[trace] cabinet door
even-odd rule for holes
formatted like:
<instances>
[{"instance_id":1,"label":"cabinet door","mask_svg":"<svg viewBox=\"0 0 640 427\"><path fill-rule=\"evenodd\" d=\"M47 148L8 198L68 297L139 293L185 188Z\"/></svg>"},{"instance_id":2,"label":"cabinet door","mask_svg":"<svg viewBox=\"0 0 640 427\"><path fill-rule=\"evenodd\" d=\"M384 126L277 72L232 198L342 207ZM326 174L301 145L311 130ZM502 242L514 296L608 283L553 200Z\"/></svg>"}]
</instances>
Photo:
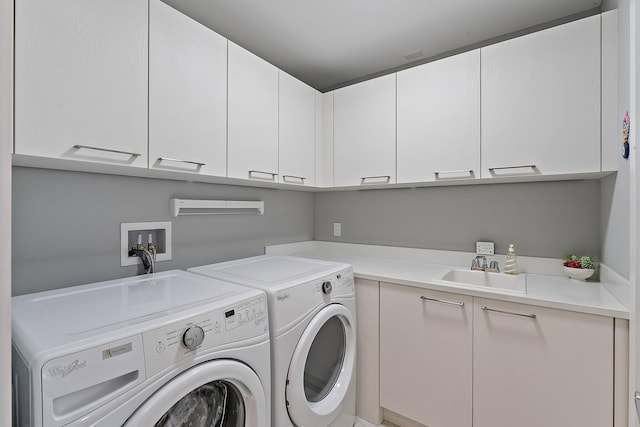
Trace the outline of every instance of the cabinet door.
<instances>
[{"instance_id":1,"label":"cabinet door","mask_svg":"<svg viewBox=\"0 0 640 427\"><path fill-rule=\"evenodd\" d=\"M159 0L151 0L150 5L149 133L149 164L151 168L189 172L211 175L226 176L226 135L227 45L226 39Z\"/></svg>"},{"instance_id":2,"label":"cabinet door","mask_svg":"<svg viewBox=\"0 0 640 427\"><path fill-rule=\"evenodd\" d=\"M396 179L395 132L395 73L339 89L334 92L334 185L339 186L394 183Z\"/></svg>"},{"instance_id":3,"label":"cabinet door","mask_svg":"<svg viewBox=\"0 0 640 427\"><path fill-rule=\"evenodd\" d=\"M417 182L480 177L480 50L475 50L406 70L397 74L397 182Z\"/></svg>"},{"instance_id":4,"label":"cabinet door","mask_svg":"<svg viewBox=\"0 0 640 427\"><path fill-rule=\"evenodd\" d=\"M613 318L498 301L476 299L474 310L474 339L473 394L474 398L473 427L565 427L569 426L592 427L613 426Z\"/></svg>"},{"instance_id":5,"label":"cabinet door","mask_svg":"<svg viewBox=\"0 0 640 427\"><path fill-rule=\"evenodd\" d=\"M47 1L43 0L19 0L15 8L15 152L21 154L147 167L147 92L148 78L147 19L148 11L147 0L98 0L89 2L80 0Z\"/></svg>"},{"instance_id":6,"label":"cabinet door","mask_svg":"<svg viewBox=\"0 0 640 427\"><path fill-rule=\"evenodd\" d=\"M602 12L601 18L602 46L601 75L602 83L602 161L602 171L618 170L618 159L622 161L621 156L622 141L621 128L622 117L618 117L618 72L619 68L618 53L619 44L618 39L618 9Z\"/></svg>"},{"instance_id":7,"label":"cabinet door","mask_svg":"<svg viewBox=\"0 0 640 427\"><path fill-rule=\"evenodd\" d=\"M234 178L266 180L277 182L278 174L278 69L250 52L229 41L228 46L228 176Z\"/></svg>"},{"instance_id":8,"label":"cabinet door","mask_svg":"<svg viewBox=\"0 0 640 427\"><path fill-rule=\"evenodd\" d=\"M600 166L600 15L569 23L489 46L481 49L482 133L482 177L488 177L519 174L551 174L599 172Z\"/></svg>"},{"instance_id":9,"label":"cabinet door","mask_svg":"<svg viewBox=\"0 0 640 427\"><path fill-rule=\"evenodd\" d=\"M334 92L329 92L321 95L321 120L322 124L321 131L321 145L317 161L317 169L316 186L330 187L334 186L334 96Z\"/></svg>"},{"instance_id":10,"label":"cabinet door","mask_svg":"<svg viewBox=\"0 0 640 427\"><path fill-rule=\"evenodd\" d=\"M380 284L380 406L425 425L444 427L470 427L472 416L472 343L473 301L471 297L385 283Z\"/></svg>"},{"instance_id":11,"label":"cabinet door","mask_svg":"<svg viewBox=\"0 0 640 427\"><path fill-rule=\"evenodd\" d=\"M378 281L367 280L356 278L355 283L357 320L356 375L356 388L357 392L356 399L356 415L376 425L382 422L379 397L380 383L379 379L380 373L379 354L380 348L379 344L380 318L380 285Z\"/></svg>"},{"instance_id":12,"label":"cabinet door","mask_svg":"<svg viewBox=\"0 0 640 427\"><path fill-rule=\"evenodd\" d=\"M316 93L314 89L280 70L279 78L279 181L283 183L303 185L315 185L315 139Z\"/></svg>"}]
</instances>

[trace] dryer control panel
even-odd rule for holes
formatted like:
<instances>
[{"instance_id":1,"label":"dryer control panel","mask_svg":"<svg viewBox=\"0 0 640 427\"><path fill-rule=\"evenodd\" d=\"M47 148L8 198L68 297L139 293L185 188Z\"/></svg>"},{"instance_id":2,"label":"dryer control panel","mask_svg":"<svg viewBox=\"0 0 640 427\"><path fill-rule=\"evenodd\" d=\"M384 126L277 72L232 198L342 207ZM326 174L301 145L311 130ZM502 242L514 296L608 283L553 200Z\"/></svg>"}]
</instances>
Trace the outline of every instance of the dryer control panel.
<instances>
[{"instance_id":1,"label":"dryer control panel","mask_svg":"<svg viewBox=\"0 0 640 427\"><path fill-rule=\"evenodd\" d=\"M294 323L305 317L312 311L331 302L337 302L355 298L355 288L353 272L351 266L328 274L308 282L277 291L271 301L272 334L278 335L288 328L290 324Z\"/></svg>"},{"instance_id":2,"label":"dryer control panel","mask_svg":"<svg viewBox=\"0 0 640 427\"><path fill-rule=\"evenodd\" d=\"M143 339L147 377L150 377L163 370L178 363L180 360L219 348L223 348L228 344L257 337L268 336L267 304L265 295L260 295L233 305L193 316L187 319L169 324L163 327L143 333Z\"/></svg>"},{"instance_id":3,"label":"dryer control panel","mask_svg":"<svg viewBox=\"0 0 640 427\"><path fill-rule=\"evenodd\" d=\"M312 283L313 292L319 295L323 294L326 297L350 296L354 291L354 278L351 269L346 269L333 274L329 275Z\"/></svg>"}]
</instances>

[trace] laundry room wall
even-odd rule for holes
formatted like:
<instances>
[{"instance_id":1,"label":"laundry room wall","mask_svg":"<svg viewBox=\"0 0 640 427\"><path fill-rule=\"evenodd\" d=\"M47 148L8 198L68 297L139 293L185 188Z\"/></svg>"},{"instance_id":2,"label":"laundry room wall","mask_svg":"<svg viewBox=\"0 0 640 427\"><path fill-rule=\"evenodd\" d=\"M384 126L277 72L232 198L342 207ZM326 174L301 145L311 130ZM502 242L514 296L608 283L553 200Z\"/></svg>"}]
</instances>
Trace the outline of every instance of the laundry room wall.
<instances>
[{"instance_id":1,"label":"laundry room wall","mask_svg":"<svg viewBox=\"0 0 640 427\"><path fill-rule=\"evenodd\" d=\"M601 183L597 180L504 184L379 190L345 191L314 193L61 171L13 167L13 291L15 295L139 274L138 267L120 267L120 222L173 221L173 260L158 263L158 270L185 269L193 266L262 254L266 245L312 240L331 241L473 252L477 240L495 241L497 253L505 253L509 243L514 243L520 256L560 257L569 251L601 256L601 215L606 215L606 200L601 202ZM170 217L168 205L172 197L191 198L265 200L265 215L215 215ZM333 222L342 222L342 237L333 237Z\"/></svg>"},{"instance_id":2,"label":"laundry room wall","mask_svg":"<svg viewBox=\"0 0 640 427\"><path fill-rule=\"evenodd\" d=\"M11 426L12 395L11 346L11 250L9 237L11 233L11 217L8 211L11 201L11 157L13 142L13 78L14 12L14 1L0 1L0 93L4 94L0 98L0 208L0 276L0 426Z\"/></svg>"},{"instance_id":3,"label":"laundry room wall","mask_svg":"<svg viewBox=\"0 0 640 427\"><path fill-rule=\"evenodd\" d=\"M505 254L511 242L519 255L543 257L562 257L567 251L600 256L600 181L596 180L481 185L382 190L367 190L318 193L315 199L315 240L475 252L475 241L494 241L496 253ZM333 222L342 222L342 237L333 237Z\"/></svg>"},{"instance_id":4,"label":"laundry room wall","mask_svg":"<svg viewBox=\"0 0 640 427\"><path fill-rule=\"evenodd\" d=\"M601 228L602 250L602 261L626 278L630 278L630 244L631 212L630 199L632 174L630 169L631 161L616 153L618 168L617 173L602 180ZM622 139L621 126L625 112L630 110L630 89L631 85L630 76L630 4L629 0L603 2L603 7L617 8L618 32L618 50L616 59L618 76L617 83L617 113L615 119L614 134L602 136L617 139L614 145L618 150L622 148Z\"/></svg>"},{"instance_id":5,"label":"laundry room wall","mask_svg":"<svg viewBox=\"0 0 640 427\"><path fill-rule=\"evenodd\" d=\"M13 167L13 280L12 293L15 295L135 275L140 272L136 266L120 267L120 222L172 221L173 260L158 263L157 270L184 269L198 265L263 254L265 245L311 240L313 233L313 194L305 192L129 177L31 168ZM201 199L261 200L265 201L265 215L211 215L170 217L169 199L173 197Z\"/></svg>"}]
</instances>

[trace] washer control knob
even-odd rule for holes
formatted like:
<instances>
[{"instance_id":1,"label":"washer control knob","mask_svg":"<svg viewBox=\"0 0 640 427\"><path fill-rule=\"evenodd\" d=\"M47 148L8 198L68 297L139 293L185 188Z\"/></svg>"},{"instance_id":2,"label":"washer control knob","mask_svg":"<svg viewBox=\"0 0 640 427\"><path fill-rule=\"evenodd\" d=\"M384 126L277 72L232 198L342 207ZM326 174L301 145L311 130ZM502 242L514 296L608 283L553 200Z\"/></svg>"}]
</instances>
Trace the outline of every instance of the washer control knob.
<instances>
[{"instance_id":1,"label":"washer control knob","mask_svg":"<svg viewBox=\"0 0 640 427\"><path fill-rule=\"evenodd\" d=\"M203 343L204 339L205 331L198 325L187 328L183 335L182 340L184 346L191 350L195 350L198 347Z\"/></svg>"},{"instance_id":2,"label":"washer control knob","mask_svg":"<svg viewBox=\"0 0 640 427\"><path fill-rule=\"evenodd\" d=\"M330 281L326 281L322 283L322 290L324 294L330 294L332 291L332 285Z\"/></svg>"}]
</instances>

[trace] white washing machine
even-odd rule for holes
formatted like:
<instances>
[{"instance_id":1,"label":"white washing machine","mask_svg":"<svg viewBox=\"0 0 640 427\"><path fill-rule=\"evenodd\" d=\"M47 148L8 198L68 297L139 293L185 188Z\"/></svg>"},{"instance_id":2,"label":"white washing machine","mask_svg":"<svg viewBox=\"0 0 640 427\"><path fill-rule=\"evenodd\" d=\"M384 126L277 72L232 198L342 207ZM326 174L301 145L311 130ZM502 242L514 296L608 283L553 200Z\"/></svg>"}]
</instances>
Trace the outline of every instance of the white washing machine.
<instances>
[{"instance_id":1,"label":"white washing machine","mask_svg":"<svg viewBox=\"0 0 640 427\"><path fill-rule=\"evenodd\" d=\"M192 268L192 272L261 289L268 294L272 351L272 426L277 427L293 426L304 427L352 427L355 422L355 391L356 313L354 280L351 265L285 256L259 256L229 262Z\"/></svg>"},{"instance_id":2,"label":"white washing machine","mask_svg":"<svg viewBox=\"0 0 640 427\"><path fill-rule=\"evenodd\" d=\"M270 350L266 295L262 291L181 271L166 272L14 297L12 301L13 321L13 383L16 408L14 424L21 427L96 426L106 427L187 426L270 426Z\"/></svg>"}]
</instances>

